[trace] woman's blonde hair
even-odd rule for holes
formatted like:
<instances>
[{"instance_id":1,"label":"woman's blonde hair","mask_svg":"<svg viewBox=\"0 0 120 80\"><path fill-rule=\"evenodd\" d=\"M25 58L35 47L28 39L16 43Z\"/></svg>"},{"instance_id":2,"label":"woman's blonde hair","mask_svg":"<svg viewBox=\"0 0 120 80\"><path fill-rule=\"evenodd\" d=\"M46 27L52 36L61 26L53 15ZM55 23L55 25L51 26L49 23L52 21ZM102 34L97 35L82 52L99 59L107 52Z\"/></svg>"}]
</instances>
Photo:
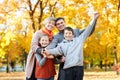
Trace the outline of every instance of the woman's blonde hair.
<instances>
[{"instance_id":1,"label":"woman's blonde hair","mask_svg":"<svg viewBox=\"0 0 120 80\"><path fill-rule=\"evenodd\" d=\"M43 23L45 25L47 23L51 21L55 21L55 18L53 17L49 17L45 19Z\"/></svg>"}]
</instances>

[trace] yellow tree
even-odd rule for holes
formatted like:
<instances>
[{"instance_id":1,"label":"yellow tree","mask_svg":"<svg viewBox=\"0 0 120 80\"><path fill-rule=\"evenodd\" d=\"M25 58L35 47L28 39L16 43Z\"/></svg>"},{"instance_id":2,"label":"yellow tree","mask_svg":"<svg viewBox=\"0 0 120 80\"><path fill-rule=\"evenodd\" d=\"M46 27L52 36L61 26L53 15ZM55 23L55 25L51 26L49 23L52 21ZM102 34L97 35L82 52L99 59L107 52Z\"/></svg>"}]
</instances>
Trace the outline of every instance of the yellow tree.
<instances>
[{"instance_id":1,"label":"yellow tree","mask_svg":"<svg viewBox=\"0 0 120 80\"><path fill-rule=\"evenodd\" d=\"M1 44L1 48L3 51L1 52L4 52L0 54L3 54L4 57L2 57L6 60L7 66L7 72L9 72L9 64L11 60L15 57L17 52L17 47L16 49L17 46L15 43L14 46L15 48L12 47L13 44L10 43L14 40L15 36L16 35L12 34L12 32L8 30L4 36L2 36ZM15 54L14 55L14 56L11 55ZM16 41L15 40L15 42L16 42ZM16 48L15 46L16 45ZM10 56L11 56L11 57L10 58Z\"/></svg>"},{"instance_id":2,"label":"yellow tree","mask_svg":"<svg viewBox=\"0 0 120 80\"><path fill-rule=\"evenodd\" d=\"M96 31L102 32L101 36L102 36L100 40L100 42L101 44L106 46L105 54L111 55L109 54L111 53L106 50L110 50L114 45L116 43L115 40L116 39L117 39L117 45L119 41L118 38L119 38L118 35L119 37L117 26L115 25L119 24L119 18L117 21L117 18L119 14L118 12L119 8L118 9L119 2L120 1L116 0L118 2L116 2L112 0L105 1L101 0L94 1L92 0L88 0L88 3L92 5L91 6L94 8L92 9L99 11L101 15L100 18L98 25L99 23L99 27L101 27L101 29L95 28L98 30ZM118 37L116 38L115 39L115 36ZM116 36L116 32L117 32L117 34ZM117 29L117 31L116 30L114 29Z\"/></svg>"},{"instance_id":3,"label":"yellow tree","mask_svg":"<svg viewBox=\"0 0 120 80\"><path fill-rule=\"evenodd\" d=\"M39 29L41 28L41 23L44 18L48 17L53 15L54 14L53 10L54 12L54 8L58 0L53 0L55 1L51 0L20 0L19 3L20 1L19 10L22 10L22 13L23 11L25 16L22 18L28 20L31 22L31 26L34 32Z\"/></svg>"},{"instance_id":4,"label":"yellow tree","mask_svg":"<svg viewBox=\"0 0 120 80\"><path fill-rule=\"evenodd\" d=\"M15 55L16 56L18 52L17 47L19 49L15 40L13 42L14 37L15 39L14 28L15 28L14 24L16 13L18 7L17 4L19 3L12 0L7 1L9 0L3 0L2 4L1 2L0 5L1 3L0 10L1 8L0 15L0 19L1 17L0 22L0 23L2 26L1 30L3 30L4 34L5 35L1 36L0 37L2 37L1 41L1 45L2 51L3 49L5 54L3 55L7 64L7 72L9 72L9 65L10 61L15 59ZM14 48L10 46L14 46L16 48ZM15 54L14 55L14 56L11 55ZM16 44L16 47L15 46Z\"/></svg>"},{"instance_id":5,"label":"yellow tree","mask_svg":"<svg viewBox=\"0 0 120 80\"><path fill-rule=\"evenodd\" d=\"M2 46L3 39L4 35L5 35L4 30L0 30L0 63L5 60L4 59L5 52Z\"/></svg>"},{"instance_id":6,"label":"yellow tree","mask_svg":"<svg viewBox=\"0 0 120 80\"><path fill-rule=\"evenodd\" d=\"M34 32L42 27L41 24L43 20L47 17L51 16L58 17L64 17L68 25L75 28L75 27L81 29L86 28L89 23L91 19L91 13L92 15L94 11L98 11L100 13L100 17L97 23L96 29L93 35L86 41L85 46L85 57L89 56L92 57L87 60L95 58L95 60L100 60L98 61L104 60L104 62L110 61L110 59L112 60L111 55L112 57L111 53L113 49L112 48L116 42L117 46L116 44L117 53L119 53L119 39L120 41L119 34L119 15L119 9L118 5L119 1L117 0L109 0L105 1L101 0L93 1L95 0L16 0L5 0L1 3L0 10L1 8L0 15L0 24L1 24L6 27L3 28L7 31L8 30L10 30L15 36L16 34L16 39L15 37L16 42L14 43L10 41L10 44L8 45L15 45L15 44L20 47L19 50L21 50L21 47L23 52L17 52L20 54L27 54L29 51L31 39ZM5 41L1 39L1 43ZM118 55L118 58L120 58L120 55L116 54ZM12 48L8 47L8 50ZM93 47L96 47L94 50ZM5 34L7 34L6 31ZM18 44L15 43L18 42ZM94 56L92 55L95 54ZM105 58L106 56L106 60Z\"/></svg>"}]
</instances>

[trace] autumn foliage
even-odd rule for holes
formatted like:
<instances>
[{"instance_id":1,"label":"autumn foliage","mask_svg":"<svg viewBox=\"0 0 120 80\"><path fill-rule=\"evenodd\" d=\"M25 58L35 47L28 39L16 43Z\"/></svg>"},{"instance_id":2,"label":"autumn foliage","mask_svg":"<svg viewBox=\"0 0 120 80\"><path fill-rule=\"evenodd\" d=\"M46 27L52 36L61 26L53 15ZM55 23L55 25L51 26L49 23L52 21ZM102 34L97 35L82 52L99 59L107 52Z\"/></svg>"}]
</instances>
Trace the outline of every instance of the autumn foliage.
<instances>
[{"instance_id":1,"label":"autumn foliage","mask_svg":"<svg viewBox=\"0 0 120 80\"><path fill-rule=\"evenodd\" d=\"M114 64L114 60L118 60L116 61L119 62L120 56L120 28L120 10L119 12L120 6L120 0L0 0L0 51L0 62L4 62L8 61L9 63L13 60L17 63L21 62L25 60L30 48L30 45L33 33L37 30L41 29L42 26L43 28L42 22L45 18L51 16L56 17L60 17L60 16L65 18L67 26L71 26L72 28L76 28L83 29L87 27L92 18L91 18L94 11L98 11L100 13L100 17L97 22L96 28L93 34L87 40L84 45L84 50L85 60L86 64L94 65L111 66ZM114 50L114 45L116 48L116 53L117 57L115 57ZM58 30L54 29L54 33L58 32L56 31Z\"/></svg>"}]
</instances>

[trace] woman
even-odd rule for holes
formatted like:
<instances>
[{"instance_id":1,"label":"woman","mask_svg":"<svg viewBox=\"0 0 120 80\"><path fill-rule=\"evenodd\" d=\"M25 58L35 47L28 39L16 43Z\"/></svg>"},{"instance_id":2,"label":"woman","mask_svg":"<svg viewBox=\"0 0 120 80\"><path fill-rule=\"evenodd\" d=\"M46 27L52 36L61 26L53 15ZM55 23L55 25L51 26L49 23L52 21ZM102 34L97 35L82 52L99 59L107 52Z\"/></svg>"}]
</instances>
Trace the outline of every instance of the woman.
<instances>
[{"instance_id":1,"label":"woman","mask_svg":"<svg viewBox=\"0 0 120 80\"><path fill-rule=\"evenodd\" d=\"M55 25L55 19L51 17L47 18L46 18L44 22L44 27L42 29L35 32L32 39L31 47L30 51L28 55L26 67L25 73L26 77L27 80L36 80L35 77L35 66L36 68L35 62L36 64L35 56L36 52L39 53L41 52L41 50L38 44L39 42L39 38L41 37L40 34L46 34L50 37L49 38L51 42L53 37L53 31L52 33L53 28Z\"/></svg>"}]
</instances>

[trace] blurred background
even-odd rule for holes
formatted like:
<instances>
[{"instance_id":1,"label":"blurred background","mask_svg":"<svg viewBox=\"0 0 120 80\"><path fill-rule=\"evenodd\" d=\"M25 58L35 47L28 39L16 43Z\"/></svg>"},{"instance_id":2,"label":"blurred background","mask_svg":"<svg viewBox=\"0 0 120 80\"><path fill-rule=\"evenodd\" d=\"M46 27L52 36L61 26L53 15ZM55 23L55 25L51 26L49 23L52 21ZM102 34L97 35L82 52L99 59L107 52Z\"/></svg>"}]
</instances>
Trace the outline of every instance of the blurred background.
<instances>
[{"instance_id":1,"label":"blurred background","mask_svg":"<svg viewBox=\"0 0 120 80\"><path fill-rule=\"evenodd\" d=\"M100 13L100 18L98 19L95 31L87 40L84 45L84 56L85 70L90 71L113 71L112 66L117 72L118 75L119 73L118 68L113 65L117 65L120 61L120 0L0 0L0 72L8 72L6 73L13 72L23 72L25 71L26 59L30 49L30 45L32 37L35 31L41 29L42 26L43 28L42 21L46 18L52 16L56 18L56 17L60 17L60 16L65 18L67 26L71 26L73 28L77 28L82 29L86 28L89 23L91 20L92 14L96 11ZM55 35L57 31L55 27L54 32Z\"/></svg>"}]
</instances>

